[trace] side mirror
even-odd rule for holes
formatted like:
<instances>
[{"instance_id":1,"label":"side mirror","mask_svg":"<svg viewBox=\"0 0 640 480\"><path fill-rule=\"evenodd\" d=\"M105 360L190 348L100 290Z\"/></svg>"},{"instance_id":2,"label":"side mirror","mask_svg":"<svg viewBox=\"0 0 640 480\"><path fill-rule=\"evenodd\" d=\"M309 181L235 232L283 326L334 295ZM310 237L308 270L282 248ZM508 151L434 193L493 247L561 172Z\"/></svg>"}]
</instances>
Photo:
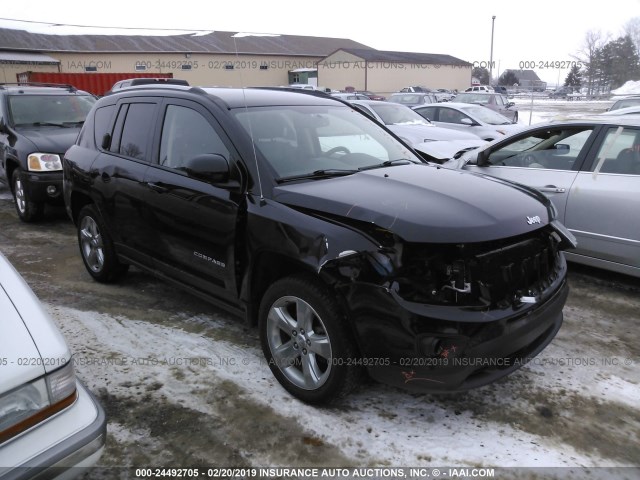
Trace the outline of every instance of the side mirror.
<instances>
[{"instance_id":1,"label":"side mirror","mask_svg":"<svg viewBox=\"0 0 640 480\"><path fill-rule=\"evenodd\" d=\"M229 180L230 172L228 161L224 156L217 154L201 154L186 161L181 168L191 177L212 183L225 183Z\"/></svg>"},{"instance_id":2,"label":"side mirror","mask_svg":"<svg viewBox=\"0 0 640 480\"><path fill-rule=\"evenodd\" d=\"M470 164L474 164L478 166L485 166L489 165L488 156L488 154L486 150L480 150L475 157L475 159L473 159L468 162Z\"/></svg>"},{"instance_id":3,"label":"side mirror","mask_svg":"<svg viewBox=\"0 0 640 480\"><path fill-rule=\"evenodd\" d=\"M509 102L506 104L506 108L509 108L514 106L516 104L513 102Z\"/></svg>"},{"instance_id":4,"label":"side mirror","mask_svg":"<svg viewBox=\"0 0 640 480\"><path fill-rule=\"evenodd\" d=\"M460 123L471 126L475 125L475 121L474 123L470 118L465 118L467 117L460 119Z\"/></svg>"},{"instance_id":5,"label":"side mirror","mask_svg":"<svg viewBox=\"0 0 640 480\"><path fill-rule=\"evenodd\" d=\"M570 145L566 144L556 144L552 152L553 155L565 155L569 153L570 151Z\"/></svg>"}]
</instances>

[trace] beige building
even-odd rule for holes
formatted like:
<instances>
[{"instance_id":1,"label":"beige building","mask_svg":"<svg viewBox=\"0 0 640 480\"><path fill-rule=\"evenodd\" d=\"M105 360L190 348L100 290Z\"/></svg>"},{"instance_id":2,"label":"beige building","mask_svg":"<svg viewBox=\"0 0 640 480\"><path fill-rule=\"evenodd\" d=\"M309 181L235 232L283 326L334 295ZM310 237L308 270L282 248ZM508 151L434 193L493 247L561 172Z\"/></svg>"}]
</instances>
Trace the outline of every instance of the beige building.
<instances>
[{"instance_id":1,"label":"beige building","mask_svg":"<svg viewBox=\"0 0 640 480\"><path fill-rule=\"evenodd\" d=\"M57 35L33 33L22 30L0 28L0 82L11 83L17 81L17 74L29 71L91 74L100 73L119 73L172 74L174 78L186 79L192 85L215 86L279 86L294 83L305 83L341 90L348 86L387 94L409 85L422 85L435 88L463 89L470 84L472 65L448 55L377 51L357 42L347 39L283 35L247 35L230 32L203 32L168 36L110 35Z\"/></svg>"},{"instance_id":2,"label":"beige building","mask_svg":"<svg viewBox=\"0 0 640 480\"><path fill-rule=\"evenodd\" d=\"M441 88L463 90L470 85L472 64L449 55L385 51L370 49L341 48L318 62L318 83L334 89L342 90L346 87L353 87L357 90L366 90L386 95L408 86L423 86L434 89Z\"/></svg>"},{"instance_id":3,"label":"beige building","mask_svg":"<svg viewBox=\"0 0 640 480\"><path fill-rule=\"evenodd\" d=\"M55 35L32 33L26 31L0 28L0 82L17 82L16 74L28 71L71 73L172 73L175 78L184 78L194 85L243 86L271 86L286 85L302 79L315 78L316 62L340 47L368 49L360 43L347 39L281 35L250 36L231 32L220 32L159 36L95 35Z\"/></svg>"}]
</instances>

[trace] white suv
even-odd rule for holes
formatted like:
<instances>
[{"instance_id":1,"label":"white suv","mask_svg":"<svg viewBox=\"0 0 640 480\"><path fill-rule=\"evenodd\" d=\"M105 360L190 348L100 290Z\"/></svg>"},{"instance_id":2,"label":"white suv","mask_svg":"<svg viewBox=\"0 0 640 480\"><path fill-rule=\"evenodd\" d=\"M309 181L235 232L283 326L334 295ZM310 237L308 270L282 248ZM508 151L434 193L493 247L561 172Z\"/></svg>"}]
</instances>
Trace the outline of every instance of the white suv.
<instances>
[{"instance_id":1,"label":"white suv","mask_svg":"<svg viewBox=\"0 0 640 480\"><path fill-rule=\"evenodd\" d=\"M484 85L479 85L477 86L473 86L466 89L465 92L484 92L493 93L494 91L491 87Z\"/></svg>"}]
</instances>

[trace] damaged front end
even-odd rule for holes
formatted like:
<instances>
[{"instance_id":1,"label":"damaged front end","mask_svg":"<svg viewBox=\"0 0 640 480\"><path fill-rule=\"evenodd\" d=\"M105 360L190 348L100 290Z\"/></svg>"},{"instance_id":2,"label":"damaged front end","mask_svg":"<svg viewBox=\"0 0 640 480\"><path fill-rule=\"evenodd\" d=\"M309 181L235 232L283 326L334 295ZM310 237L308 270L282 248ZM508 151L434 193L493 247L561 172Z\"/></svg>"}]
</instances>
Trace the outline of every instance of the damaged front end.
<instances>
[{"instance_id":1,"label":"damaged front end","mask_svg":"<svg viewBox=\"0 0 640 480\"><path fill-rule=\"evenodd\" d=\"M377 251L345 251L322 266L322 273L329 276L346 300L364 359L371 375L380 381L420 391L457 391L486 384L517 369L541 351L554 337L562 322L562 310L568 291L565 280L566 263L561 250L575 245L572 237L560 223L552 222L539 229L513 237L491 241L451 244L405 242L392 232L370 225L360 227L381 246Z\"/></svg>"}]
</instances>

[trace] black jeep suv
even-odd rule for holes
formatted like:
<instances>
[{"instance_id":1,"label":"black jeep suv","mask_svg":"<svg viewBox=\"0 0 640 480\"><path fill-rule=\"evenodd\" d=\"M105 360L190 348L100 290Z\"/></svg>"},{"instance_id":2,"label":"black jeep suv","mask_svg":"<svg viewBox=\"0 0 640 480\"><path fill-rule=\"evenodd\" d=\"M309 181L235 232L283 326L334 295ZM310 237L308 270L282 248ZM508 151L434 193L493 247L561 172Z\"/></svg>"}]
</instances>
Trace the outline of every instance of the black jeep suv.
<instances>
[{"instance_id":1,"label":"black jeep suv","mask_svg":"<svg viewBox=\"0 0 640 480\"><path fill-rule=\"evenodd\" d=\"M258 325L262 346L273 374L288 392L309 403L326 403L351 390L364 370L380 381L418 391L457 391L485 384L512 372L543 349L559 330L568 289L565 281L566 265L561 249L573 246L572 236L554 217L554 209L544 195L497 179L428 165L388 130L339 100L309 93L262 89L166 87L135 87L101 98L90 113L77 142L64 156L64 192L68 213L75 222L81 254L89 275L101 282L115 281L133 263Z\"/></svg>"},{"instance_id":2,"label":"black jeep suv","mask_svg":"<svg viewBox=\"0 0 640 480\"><path fill-rule=\"evenodd\" d=\"M75 141L87 114L95 101L95 97L86 92L80 91L71 86L53 85L24 85L0 84L0 180L9 185L14 197L17 212L21 220L28 222L39 219L43 213L45 203L62 205L62 155Z\"/></svg>"}]
</instances>

